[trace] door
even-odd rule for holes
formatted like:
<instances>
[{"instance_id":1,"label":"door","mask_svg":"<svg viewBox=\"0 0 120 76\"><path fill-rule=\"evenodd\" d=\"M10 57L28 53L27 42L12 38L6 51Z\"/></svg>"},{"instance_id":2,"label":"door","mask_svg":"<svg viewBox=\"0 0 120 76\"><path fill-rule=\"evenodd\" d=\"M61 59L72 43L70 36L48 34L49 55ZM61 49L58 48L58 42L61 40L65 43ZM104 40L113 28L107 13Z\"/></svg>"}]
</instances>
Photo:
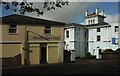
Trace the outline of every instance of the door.
<instances>
[{"instance_id":1,"label":"door","mask_svg":"<svg viewBox=\"0 0 120 76\"><path fill-rule=\"evenodd\" d=\"M41 45L40 49L41 47L40 52L41 52L40 57L40 63L42 64L47 63L47 58L46 60L47 56L46 58L47 54L46 56L47 53L46 50L47 52L46 48L47 50L46 45L47 44L41 44Z\"/></svg>"}]
</instances>

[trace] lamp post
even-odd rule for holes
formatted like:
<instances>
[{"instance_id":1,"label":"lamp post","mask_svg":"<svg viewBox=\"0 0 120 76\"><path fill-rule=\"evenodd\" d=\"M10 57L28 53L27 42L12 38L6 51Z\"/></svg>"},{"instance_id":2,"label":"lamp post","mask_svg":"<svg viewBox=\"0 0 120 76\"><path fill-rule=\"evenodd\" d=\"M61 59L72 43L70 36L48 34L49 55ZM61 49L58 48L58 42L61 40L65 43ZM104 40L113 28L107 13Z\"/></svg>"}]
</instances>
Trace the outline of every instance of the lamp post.
<instances>
[{"instance_id":1,"label":"lamp post","mask_svg":"<svg viewBox=\"0 0 120 76\"><path fill-rule=\"evenodd\" d=\"M25 25L25 32L24 45L24 63L25 65L29 65L30 64L29 59L29 49L28 38L28 34L29 30L28 32L26 28L27 28Z\"/></svg>"}]
</instances>

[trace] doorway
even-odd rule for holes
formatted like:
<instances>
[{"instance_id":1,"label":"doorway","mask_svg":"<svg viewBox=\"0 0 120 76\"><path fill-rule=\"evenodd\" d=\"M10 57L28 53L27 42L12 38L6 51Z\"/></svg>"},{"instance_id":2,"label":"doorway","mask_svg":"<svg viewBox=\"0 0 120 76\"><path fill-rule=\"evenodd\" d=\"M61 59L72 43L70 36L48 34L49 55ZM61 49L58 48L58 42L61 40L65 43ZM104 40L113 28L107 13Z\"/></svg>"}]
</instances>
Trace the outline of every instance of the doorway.
<instances>
[{"instance_id":1,"label":"doorway","mask_svg":"<svg viewBox=\"0 0 120 76\"><path fill-rule=\"evenodd\" d=\"M47 63L47 56L46 58L47 54L47 47L46 49L47 45L48 44L40 44L40 63L43 64Z\"/></svg>"}]
</instances>

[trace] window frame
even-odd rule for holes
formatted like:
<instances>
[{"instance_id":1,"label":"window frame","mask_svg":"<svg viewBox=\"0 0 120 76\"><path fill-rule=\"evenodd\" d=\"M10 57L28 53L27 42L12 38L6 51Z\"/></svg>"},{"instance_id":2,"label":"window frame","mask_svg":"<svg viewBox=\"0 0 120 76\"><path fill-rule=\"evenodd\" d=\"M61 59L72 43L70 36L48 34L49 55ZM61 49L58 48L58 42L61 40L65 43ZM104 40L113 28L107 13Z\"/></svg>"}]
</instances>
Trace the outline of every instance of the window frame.
<instances>
[{"instance_id":1,"label":"window frame","mask_svg":"<svg viewBox=\"0 0 120 76\"><path fill-rule=\"evenodd\" d=\"M18 34L17 29L17 25L15 24L10 24L8 30L9 34L13 35L11 34L15 35L13 34ZM11 32L12 29L14 32ZM13 27L14 26L16 27Z\"/></svg>"},{"instance_id":2,"label":"window frame","mask_svg":"<svg viewBox=\"0 0 120 76\"><path fill-rule=\"evenodd\" d=\"M48 25L44 27L44 34L52 34L52 27L49 25Z\"/></svg>"}]
</instances>

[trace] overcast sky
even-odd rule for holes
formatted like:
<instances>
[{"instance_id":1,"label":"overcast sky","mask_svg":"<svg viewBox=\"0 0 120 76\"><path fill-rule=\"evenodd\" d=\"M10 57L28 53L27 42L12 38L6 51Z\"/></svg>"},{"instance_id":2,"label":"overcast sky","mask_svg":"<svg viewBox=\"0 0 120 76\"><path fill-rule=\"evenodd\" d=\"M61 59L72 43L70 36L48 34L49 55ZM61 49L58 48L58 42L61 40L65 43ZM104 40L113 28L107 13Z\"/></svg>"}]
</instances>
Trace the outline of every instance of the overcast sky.
<instances>
[{"instance_id":1,"label":"overcast sky","mask_svg":"<svg viewBox=\"0 0 120 76\"><path fill-rule=\"evenodd\" d=\"M27 15L40 18L51 20L62 22L71 23L83 23L84 21L84 17L86 9L87 11L88 9L89 13L95 12L93 11L97 8L99 8L99 14L103 8L105 10L105 14L107 17L105 21L110 22L117 21L118 19L118 2L110 2L112 0L109 0L110 1L108 2L99 2L104 0L89 0L90 1L100 1L98 2L77 2L81 0L69 0L72 1L77 1L75 2L70 2L68 6L64 6L63 8L59 8L54 11L53 9L53 11L49 11L45 12L44 16L42 16L38 17L35 13L25 14ZM3 7L2 10L2 16L4 16L9 15L14 13L11 11L6 11ZM42 2L34 2L34 6L36 7L40 7L41 9ZM109 1L107 0L105 0L103 1ZM117 1L119 0L115 0L113 1ZM86 0L85 0L83 1L88 1ZM40 0L36 0L38 1Z\"/></svg>"}]
</instances>

